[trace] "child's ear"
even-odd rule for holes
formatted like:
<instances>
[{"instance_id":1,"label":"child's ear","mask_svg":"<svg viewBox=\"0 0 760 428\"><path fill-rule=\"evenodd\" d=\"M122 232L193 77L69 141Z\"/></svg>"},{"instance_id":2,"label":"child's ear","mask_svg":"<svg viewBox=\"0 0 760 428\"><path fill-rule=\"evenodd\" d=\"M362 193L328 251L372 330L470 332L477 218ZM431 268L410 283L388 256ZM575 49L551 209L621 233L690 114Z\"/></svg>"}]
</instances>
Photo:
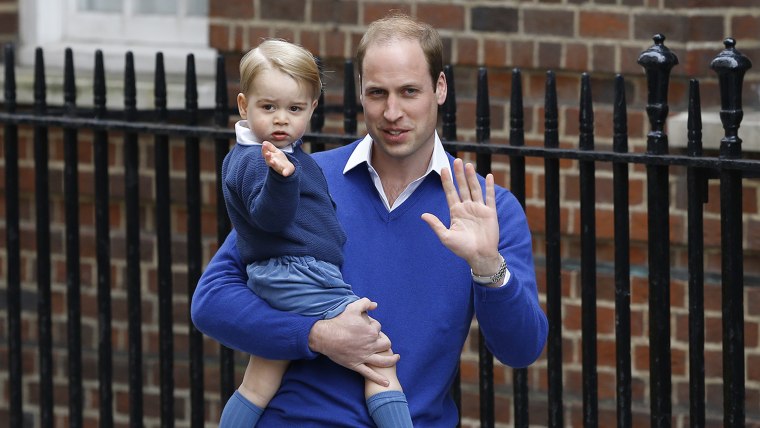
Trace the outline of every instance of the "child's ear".
<instances>
[{"instance_id":1,"label":"child's ear","mask_svg":"<svg viewBox=\"0 0 760 428\"><path fill-rule=\"evenodd\" d=\"M247 117L247 100L246 96L242 93L237 94L237 102L239 113L242 119L246 119Z\"/></svg>"},{"instance_id":2,"label":"child's ear","mask_svg":"<svg viewBox=\"0 0 760 428\"><path fill-rule=\"evenodd\" d=\"M319 100L317 99L315 100L313 100L311 107L312 111L316 109Z\"/></svg>"}]
</instances>

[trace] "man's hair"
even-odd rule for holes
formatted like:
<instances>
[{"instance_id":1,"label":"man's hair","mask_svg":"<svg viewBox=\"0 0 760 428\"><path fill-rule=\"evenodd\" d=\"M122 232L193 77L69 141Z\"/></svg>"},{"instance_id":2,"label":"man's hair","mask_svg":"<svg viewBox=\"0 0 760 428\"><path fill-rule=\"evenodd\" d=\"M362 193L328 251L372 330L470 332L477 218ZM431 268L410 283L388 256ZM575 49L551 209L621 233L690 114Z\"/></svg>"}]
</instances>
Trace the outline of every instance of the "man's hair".
<instances>
[{"instance_id":1,"label":"man's hair","mask_svg":"<svg viewBox=\"0 0 760 428\"><path fill-rule=\"evenodd\" d=\"M268 69L278 70L288 75L310 92L313 101L318 99L322 90L322 85L319 68L312 54L307 50L299 45L278 39L267 39L244 55L240 62L240 80L241 92L247 96L255 79L261 71Z\"/></svg>"},{"instance_id":2,"label":"man's hair","mask_svg":"<svg viewBox=\"0 0 760 428\"><path fill-rule=\"evenodd\" d=\"M372 44L389 44L395 41L406 40L418 41L421 47L428 65L434 92L438 78L443 69L443 50L441 38L437 31L430 25L416 20L408 15L399 12L395 12L371 23L359 43L356 56L360 77L363 71L363 64L366 52Z\"/></svg>"}]
</instances>

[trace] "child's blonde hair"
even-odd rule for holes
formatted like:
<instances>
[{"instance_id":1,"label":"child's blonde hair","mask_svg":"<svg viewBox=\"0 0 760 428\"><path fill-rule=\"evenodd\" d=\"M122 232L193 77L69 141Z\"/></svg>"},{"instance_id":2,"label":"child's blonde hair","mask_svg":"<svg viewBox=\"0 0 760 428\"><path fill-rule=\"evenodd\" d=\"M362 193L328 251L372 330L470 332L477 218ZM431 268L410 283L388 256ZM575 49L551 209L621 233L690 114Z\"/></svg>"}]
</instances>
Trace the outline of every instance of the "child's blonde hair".
<instances>
[{"instance_id":1,"label":"child's blonde hair","mask_svg":"<svg viewBox=\"0 0 760 428\"><path fill-rule=\"evenodd\" d=\"M311 93L312 100L317 100L321 94L322 86L319 68L312 54L307 50L299 45L278 39L267 39L244 55L240 62L240 79L241 92L247 95L256 76L263 70L270 68L280 71L290 76Z\"/></svg>"}]
</instances>

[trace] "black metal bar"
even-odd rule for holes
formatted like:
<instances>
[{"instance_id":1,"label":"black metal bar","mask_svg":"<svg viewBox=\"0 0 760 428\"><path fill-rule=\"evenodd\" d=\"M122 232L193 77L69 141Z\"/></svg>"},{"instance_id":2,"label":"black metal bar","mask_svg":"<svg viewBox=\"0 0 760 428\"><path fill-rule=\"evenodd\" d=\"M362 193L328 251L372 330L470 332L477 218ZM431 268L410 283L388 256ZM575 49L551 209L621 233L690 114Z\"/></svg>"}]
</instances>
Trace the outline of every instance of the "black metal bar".
<instances>
[{"instance_id":1,"label":"black metal bar","mask_svg":"<svg viewBox=\"0 0 760 428\"><path fill-rule=\"evenodd\" d=\"M652 427L669 427L671 423L671 388L670 314L669 189L668 167L651 165L647 167L649 274L649 328L650 350L650 417ZM667 93L670 70L678 62L677 58L664 44L665 36L658 34L653 37L655 44L639 56L638 63L646 69L648 88L648 103L646 107L651 129L647 136L647 153L654 155L665 155L668 151L668 140L663 128L668 112Z\"/></svg>"},{"instance_id":2,"label":"black metal bar","mask_svg":"<svg viewBox=\"0 0 760 428\"><path fill-rule=\"evenodd\" d=\"M230 138L234 138L234 130L229 138L215 137L216 184L217 236L217 241L220 246L230 231L231 227L223 195L221 174L223 161L229 150ZM224 57L219 55L216 62L216 88L214 122L217 127L227 129L229 124L227 85ZM234 351L220 344L220 402L223 406L235 390L234 377Z\"/></svg>"},{"instance_id":3,"label":"black metal bar","mask_svg":"<svg viewBox=\"0 0 760 428\"><path fill-rule=\"evenodd\" d=\"M172 428L174 424L174 389L173 366L173 325L171 256L170 185L169 140L167 135L158 133L155 137L155 183L156 205L156 224L158 263L159 334L161 423L162 427ZM157 121L165 121L167 117L166 103L167 97L163 55L160 51L156 56L155 79L155 104Z\"/></svg>"},{"instance_id":4,"label":"black metal bar","mask_svg":"<svg viewBox=\"0 0 760 428\"><path fill-rule=\"evenodd\" d=\"M689 341L689 360L690 426L695 428L705 426L705 370L704 351L705 329L704 312L704 253L703 210L702 205L707 195L706 182L699 169L687 168L688 239L688 264L689 276L688 285ZM702 156L702 129L699 84L696 79L691 79L689 89L689 101L687 126L688 136L687 153L691 156Z\"/></svg>"},{"instance_id":5,"label":"black metal bar","mask_svg":"<svg viewBox=\"0 0 760 428\"><path fill-rule=\"evenodd\" d=\"M548 426L554 428L564 427L563 403L562 354L562 311L560 227L560 180L558 159L546 158L544 162L545 191L546 269L546 302L549 327L547 342L548 407ZM555 148L559 146L556 80L554 72L549 71L546 78L545 99L545 120L544 147Z\"/></svg>"},{"instance_id":6,"label":"black metal bar","mask_svg":"<svg viewBox=\"0 0 760 428\"><path fill-rule=\"evenodd\" d=\"M735 171L720 170L722 304L723 334L724 426L731 427L745 426L745 379L744 356L744 298L742 199L742 176ZM742 101L742 89L744 74L752 65L748 58L735 49L736 40L729 38L724 41L725 48L711 63L711 67L718 75L721 98L720 118L726 135L721 139L720 154L722 158L741 158L741 140L738 136L738 129L743 118Z\"/></svg>"},{"instance_id":7,"label":"black metal bar","mask_svg":"<svg viewBox=\"0 0 760 428\"><path fill-rule=\"evenodd\" d=\"M746 178L760 178L760 160L723 158L715 156L705 156L697 158L691 156L670 154L655 155L648 153L619 153L603 150L585 151L561 148L549 148L538 146L524 146L520 147L493 143L479 143L471 141L443 142L445 149L466 152L495 154L511 156L516 155L532 157L578 160L592 160L596 162L624 162L632 164L667 166L689 166L712 170L726 169L742 171L742 176ZM201 138L212 138L228 141L235 139L234 130L226 128L205 126L194 127L168 123L129 122L122 120L106 120L96 121L90 118L66 118L58 116L0 112L0 123L22 125L44 125L48 127L70 127L93 130L99 129L150 134L164 134L178 137L197 136ZM304 139L334 145L344 145L356 141L356 135L306 133Z\"/></svg>"},{"instance_id":8,"label":"black metal bar","mask_svg":"<svg viewBox=\"0 0 760 428\"><path fill-rule=\"evenodd\" d=\"M444 73L447 85L447 95L443 105L441 108L442 124L442 134L441 136L444 141L450 141L452 142L457 140L457 129L456 118L457 112L455 88L454 71L452 65L446 65L444 68ZM448 151L452 156L457 157L457 153L453 150Z\"/></svg>"},{"instance_id":9,"label":"black metal bar","mask_svg":"<svg viewBox=\"0 0 760 428\"><path fill-rule=\"evenodd\" d=\"M201 219L201 198L199 141L198 137L187 137L185 140L186 170L187 228L187 252L188 286L187 293L188 309L191 304L193 294L202 272ZM191 427L202 427L204 423L204 385L203 340L202 333L196 328L190 319L188 310L190 365L189 369L191 404ZM194 56L190 53L187 57L186 70L185 104L187 115L187 125L194 126L198 121L198 98Z\"/></svg>"},{"instance_id":10,"label":"black metal bar","mask_svg":"<svg viewBox=\"0 0 760 428\"><path fill-rule=\"evenodd\" d=\"M36 125L34 130L35 200L36 212L37 273L38 289L37 293L39 365L39 398L40 426L44 428L52 427L54 423L53 406L53 381L51 299L51 272L49 185L49 165L48 128L43 125ZM45 114L47 106L46 99L46 89L43 52L41 48L37 48L35 52L34 113L40 115Z\"/></svg>"},{"instance_id":11,"label":"black metal bar","mask_svg":"<svg viewBox=\"0 0 760 428\"><path fill-rule=\"evenodd\" d=\"M524 133L522 85L520 69L514 69L512 74L510 112L510 139L509 144L513 146L524 146ZM529 427L529 403L527 377L527 368L513 369L513 391L514 427ZM523 156L516 155L510 157L510 189L520 203L524 211L525 208L526 187L525 174L525 160Z\"/></svg>"},{"instance_id":12,"label":"black metal bar","mask_svg":"<svg viewBox=\"0 0 760 428\"><path fill-rule=\"evenodd\" d=\"M613 163L613 187L614 221L615 233L614 237L615 253L615 325L616 347L616 408L617 424L619 428L627 428L632 426L631 358L630 259L629 190L629 166L625 163ZM613 151L624 153L628 151L627 111L624 78L618 74L615 79L613 118Z\"/></svg>"},{"instance_id":13,"label":"black metal bar","mask_svg":"<svg viewBox=\"0 0 760 428\"><path fill-rule=\"evenodd\" d=\"M126 267L128 312L129 370L129 419L131 428L141 428L143 423L143 387L142 332L140 246L140 218L139 159L138 137L136 132L124 132L125 205L126 229ZM137 112L136 84L133 52L127 52L125 56L124 99L124 113L126 121L135 120Z\"/></svg>"},{"instance_id":14,"label":"black metal bar","mask_svg":"<svg viewBox=\"0 0 760 428\"><path fill-rule=\"evenodd\" d=\"M319 97L317 106L312 114L310 121L310 128L313 133L321 133L325 122L325 106L324 87L323 87ZM316 142L311 142L311 153L315 153L326 149L324 143ZM315 57L315 61L319 69L321 78L324 79L323 64L319 57Z\"/></svg>"},{"instance_id":15,"label":"black metal bar","mask_svg":"<svg viewBox=\"0 0 760 428\"><path fill-rule=\"evenodd\" d=\"M9 424L10 428L21 428L24 422L23 415L21 320L20 260L19 201L18 132L17 125L8 123L4 127L5 199L5 205L7 272L8 364ZM4 103L7 114L15 114L16 107L15 50L9 43L4 50L5 75L4 88Z\"/></svg>"},{"instance_id":16,"label":"black metal bar","mask_svg":"<svg viewBox=\"0 0 760 428\"><path fill-rule=\"evenodd\" d=\"M78 158L77 129L64 128L63 133L64 155L64 179L66 239L67 328L68 356L68 400L69 408L68 423L70 427L81 427L83 423L83 403L81 337L81 295L79 217ZM76 116L76 93L73 51L68 47L65 52L64 79L64 111L66 116Z\"/></svg>"},{"instance_id":17,"label":"black metal bar","mask_svg":"<svg viewBox=\"0 0 760 428\"><path fill-rule=\"evenodd\" d=\"M94 159L95 191L96 258L97 270L98 318L99 331L98 340L99 406L100 425L104 427L113 427L113 394L112 387L113 375L112 352L112 323L110 237L108 157L108 139L106 130L95 130L93 139ZM106 103L106 96L105 75L102 51L97 50L95 54L94 93L95 120L105 117Z\"/></svg>"},{"instance_id":18,"label":"black metal bar","mask_svg":"<svg viewBox=\"0 0 760 428\"><path fill-rule=\"evenodd\" d=\"M479 328L479 387L480 409L480 421L481 427L493 427L495 419L495 405L493 377L493 356L486 346L482 332ZM477 86L476 111L476 138L478 143L486 143L490 138L490 110L488 88L488 79L487 70L482 67L478 69ZM478 174L484 176L491 172L491 156L486 153L477 155L476 167Z\"/></svg>"},{"instance_id":19,"label":"black metal bar","mask_svg":"<svg viewBox=\"0 0 760 428\"><path fill-rule=\"evenodd\" d=\"M356 89L354 75L354 68L353 61L349 59L344 63L344 101L343 105L344 119L344 134L354 135L357 131L357 117L356 94Z\"/></svg>"},{"instance_id":20,"label":"black metal bar","mask_svg":"<svg viewBox=\"0 0 760 428\"><path fill-rule=\"evenodd\" d=\"M598 400L596 302L597 293L596 276L595 167L594 161L580 161L579 166L581 242L581 286L582 338L583 402L584 427L598 427ZM581 80L580 109L579 149L593 151L594 147L594 115L588 73L583 73Z\"/></svg>"},{"instance_id":21,"label":"black metal bar","mask_svg":"<svg viewBox=\"0 0 760 428\"><path fill-rule=\"evenodd\" d=\"M447 86L447 96L442 108L442 139L445 141L456 141L457 137L456 118L456 100L454 80L453 67L450 65L445 65L444 70ZM458 420L457 427L461 427L462 402L461 381L461 373L458 367L454 382L451 389L451 393L457 407L458 415ZM456 158L457 154L455 150L450 150L447 152Z\"/></svg>"}]
</instances>

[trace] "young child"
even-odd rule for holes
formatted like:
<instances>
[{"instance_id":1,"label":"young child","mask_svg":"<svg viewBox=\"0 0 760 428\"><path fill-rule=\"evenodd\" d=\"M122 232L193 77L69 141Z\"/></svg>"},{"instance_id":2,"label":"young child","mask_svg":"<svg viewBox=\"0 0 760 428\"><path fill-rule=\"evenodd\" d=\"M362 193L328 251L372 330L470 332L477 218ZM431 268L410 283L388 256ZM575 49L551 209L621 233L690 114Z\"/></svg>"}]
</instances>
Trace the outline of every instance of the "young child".
<instances>
[{"instance_id":1,"label":"young child","mask_svg":"<svg viewBox=\"0 0 760 428\"><path fill-rule=\"evenodd\" d=\"M347 305L359 299L342 279L339 267L343 262L342 248L346 238L340 225L321 169L301 147L301 139L318 101L322 88L319 69L312 55L300 46L280 40L266 40L243 57L240 64L241 92L236 99L242 119L235 124L237 143L223 161L222 187L230 219L239 236L237 243L243 262L247 264L248 284L254 292L275 308L328 319L340 315ZM219 427L253 427L280 386L289 361L277 361L251 356L242 383L223 409ZM365 380L365 396L370 414L379 427L412 427L407 401L393 368L379 370L391 381L387 388Z\"/></svg>"}]
</instances>

